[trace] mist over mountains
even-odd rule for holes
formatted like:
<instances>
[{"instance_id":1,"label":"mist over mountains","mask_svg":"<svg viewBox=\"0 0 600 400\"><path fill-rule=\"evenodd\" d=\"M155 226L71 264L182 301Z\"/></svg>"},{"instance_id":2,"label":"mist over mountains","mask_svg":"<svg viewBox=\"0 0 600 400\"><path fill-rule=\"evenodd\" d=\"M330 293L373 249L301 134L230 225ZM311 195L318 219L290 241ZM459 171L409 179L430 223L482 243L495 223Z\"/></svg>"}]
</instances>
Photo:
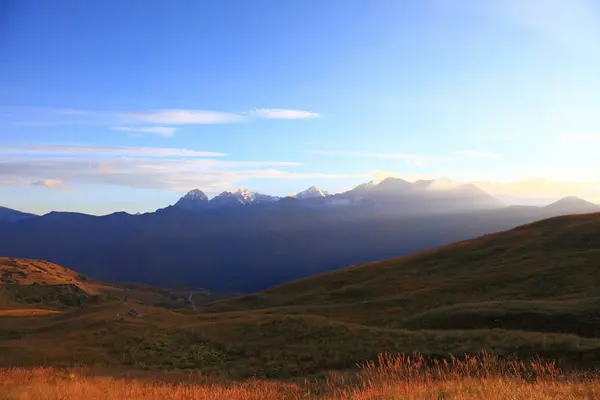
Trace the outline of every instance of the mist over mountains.
<instances>
[{"instance_id":1,"label":"mist over mountains","mask_svg":"<svg viewBox=\"0 0 600 400\"><path fill-rule=\"evenodd\" d=\"M370 182L362 184L348 191L337 194L330 194L322 189L312 186L305 190L287 197L286 203L290 203L290 199L299 200L297 204L316 206L364 206L384 207L389 206L397 208L395 212L423 213L495 208L502 206L500 202L472 184L457 183L449 180L421 180L413 183L397 178L390 177L378 183ZM199 189L192 190L175 203L173 207L187 209L210 209L254 205L267 205L276 203L285 198L250 191L245 188L241 188L234 192L225 191L211 199Z\"/></svg>"},{"instance_id":2,"label":"mist over mountains","mask_svg":"<svg viewBox=\"0 0 600 400\"><path fill-rule=\"evenodd\" d=\"M190 285L218 291L252 292L286 281L359 263L383 259L507 229L529 222L557 215L600 211L600 207L578 198L568 197L545 207L513 206L507 207L473 184L456 183L449 180L424 180L411 183L398 178L389 178L377 183L369 182L343 193L330 195L314 186L295 195L282 198L241 189L234 192L224 192L210 199L200 190L192 190L172 205L154 212L137 215L120 212L102 216L63 212L52 212L42 216L4 212L10 218L0 218L0 253L8 256L49 260L97 278L113 281L132 281L158 285Z\"/></svg>"}]
</instances>

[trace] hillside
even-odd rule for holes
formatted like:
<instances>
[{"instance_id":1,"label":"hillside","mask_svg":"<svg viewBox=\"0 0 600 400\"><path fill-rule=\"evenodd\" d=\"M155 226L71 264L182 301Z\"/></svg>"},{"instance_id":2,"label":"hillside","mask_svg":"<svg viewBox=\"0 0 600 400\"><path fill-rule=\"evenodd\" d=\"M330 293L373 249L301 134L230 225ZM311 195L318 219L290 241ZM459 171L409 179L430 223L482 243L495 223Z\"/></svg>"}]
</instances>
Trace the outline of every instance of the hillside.
<instances>
[{"instance_id":1,"label":"hillside","mask_svg":"<svg viewBox=\"0 0 600 400\"><path fill-rule=\"evenodd\" d=\"M428 357L444 358L451 354L475 353L484 350L525 359L538 355L559 360L565 366L592 366L600 363L600 276L598 272L600 213L554 218L519 227L512 230L389 260L359 265L292 282L258 293L214 302L196 310L175 311L164 308L142 296L124 301L123 293L71 308L45 306L58 312L29 317L10 315L2 317L0 328L0 366L48 364L52 365L93 364L109 365L113 368L194 369L224 373L231 376L303 376L333 369L352 368L358 362L376 357L381 352L419 352ZM77 279L77 274L56 268L62 279ZM27 260L16 260L17 265L29 264Z\"/></svg>"},{"instance_id":2,"label":"hillside","mask_svg":"<svg viewBox=\"0 0 600 400\"><path fill-rule=\"evenodd\" d=\"M11 269L21 282L19 286L39 289L69 282L87 292L121 290L112 296L101 297L98 301L66 306L49 302L35 307L56 311L27 317L14 311L29 305L18 304L8 308L0 323L0 366L69 365L75 363L108 365L113 368L192 369L225 373L231 376L304 376L334 369L352 368L358 362L376 357L383 352L421 353L428 357L442 358L485 350L525 359L538 355L559 360L563 366L594 366L600 362L600 274L596 268L600 259L600 213L552 218L499 233L389 260L354 266L281 285L259 293L214 302L196 310L174 311L163 307L147 294L159 289L130 286L129 300L125 300L125 285L109 285L82 280L77 273L36 261L3 259L4 269ZM35 284L31 279L41 267L49 271L44 284Z\"/></svg>"},{"instance_id":3,"label":"hillside","mask_svg":"<svg viewBox=\"0 0 600 400\"><path fill-rule=\"evenodd\" d=\"M503 328L539 331L571 332L586 336L596 337L600 331L600 273L597 266L600 261L600 214L587 214L552 218L516 228L512 230L389 260L360 265L284 284L259 293L217 303L212 306L213 311L287 308L351 323L391 328L424 329L458 329Z\"/></svg>"},{"instance_id":4,"label":"hillside","mask_svg":"<svg viewBox=\"0 0 600 400\"><path fill-rule=\"evenodd\" d=\"M0 257L0 315L13 313L17 310L28 310L32 313L40 313L40 310L65 309L104 302L113 299L130 299L143 302L150 305L159 305L163 307L184 309L219 298L204 291L191 291L193 303L190 299L190 290L169 290L137 284L108 284L91 279L68 268L41 260L35 260Z\"/></svg>"}]
</instances>

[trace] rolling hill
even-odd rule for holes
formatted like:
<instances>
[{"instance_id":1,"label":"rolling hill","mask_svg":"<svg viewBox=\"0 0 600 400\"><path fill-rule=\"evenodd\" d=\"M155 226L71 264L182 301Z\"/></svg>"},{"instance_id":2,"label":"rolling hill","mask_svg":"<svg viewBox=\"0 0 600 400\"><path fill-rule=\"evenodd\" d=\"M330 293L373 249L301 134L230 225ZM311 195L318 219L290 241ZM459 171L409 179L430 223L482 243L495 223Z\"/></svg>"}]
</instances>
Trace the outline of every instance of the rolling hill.
<instances>
[{"instance_id":1,"label":"rolling hill","mask_svg":"<svg viewBox=\"0 0 600 400\"><path fill-rule=\"evenodd\" d=\"M565 307L576 307L574 302L600 299L600 272L597 267L600 257L600 213L557 217L521 226L511 230L453 244L393 259L359 265L287 283L259 293L221 302L214 305L215 310L290 307L301 307L317 314L335 317L349 322L391 327L403 327L405 318L410 318L412 327L418 326L414 316L437 309L449 311L461 304L471 310L479 302L485 302L486 308L508 306L514 302L522 309L525 301L532 301L540 310L546 303L549 307L558 304L545 302L565 301Z\"/></svg>"},{"instance_id":2,"label":"rolling hill","mask_svg":"<svg viewBox=\"0 0 600 400\"><path fill-rule=\"evenodd\" d=\"M198 291L166 289L131 283L121 283L109 284L91 279L86 276L64 267L41 260L20 259L5 257L0 257L0 315L26 310L30 313L42 313L49 310L59 310L63 311L86 305L102 303L114 299L130 299L134 301L140 301L149 305L158 305L163 307L184 309L219 298L206 291Z\"/></svg>"},{"instance_id":3,"label":"rolling hill","mask_svg":"<svg viewBox=\"0 0 600 400\"><path fill-rule=\"evenodd\" d=\"M600 274L596 268L600 259L600 213L551 218L502 232L388 260L358 265L288 283L258 293L213 302L195 311L172 311L139 298L123 302L122 295L77 307L55 308L59 313L28 317L4 316L0 322L0 365L33 365L41 362L52 365L99 364L128 368L193 369L222 372L232 376L295 376L353 367L356 362L376 357L381 352L420 352L429 357L441 358L486 350L500 355L526 359L537 355L559 359L563 366L595 366L600 360ZM142 315L129 316L126 311L133 307ZM17 267L31 262L18 259ZM75 279L79 275L62 273Z\"/></svg>"}]
</instances>

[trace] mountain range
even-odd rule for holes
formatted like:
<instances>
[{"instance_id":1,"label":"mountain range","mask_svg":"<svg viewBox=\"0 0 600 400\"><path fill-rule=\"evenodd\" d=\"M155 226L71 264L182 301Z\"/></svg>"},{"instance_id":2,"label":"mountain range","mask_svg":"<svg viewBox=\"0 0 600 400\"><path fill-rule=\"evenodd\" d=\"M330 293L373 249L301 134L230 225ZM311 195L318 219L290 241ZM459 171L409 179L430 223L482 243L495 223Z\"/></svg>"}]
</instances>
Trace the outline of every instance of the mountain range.
<instances>
[{"instance_id":1,"label":"mountain range","mask_svg":"<svg viewBox=\"0 0 600 400\"><path fill-rule=\"evenodd\" d=\"M343 205L399 206L406 212L419 212L452 211L500 207L501 203L474 185L458 183L447 180L423 180L412 183L401 179L390 177L378 183L371 182L362 184L351 190L337 194L330 194L322 189L312 186L303 191L288 197L314 206L343 206ZM235 192L226 191L209 200L208 196L198 188L189 192L176 203L174 207L189 209L209 209L253 205L267 205L279 202L283 198L250 191L244 188L240 188Z\"/></svg>"},{"instance_id":2,"label":"mountain range","mask_svg":"<svg viewBox=\"0 0 600 400\"><path fill-rule=\"evenodd\" d=\"M552 216L600 211L600 207L578 198L568 197L545 207L505 206L474 185L442 180L409 182L396 178L389 178L379 183L366 183L344 193L330 195L314 186L296 195L282 198L251 192L245 189L223 193L210 200L200 189L189 192L173 205L153 212L136 215L120 212L102 216L93 216L79 213L53 212L40 216L27 215L0 221L0 254L16 257L43 259L73 268L92 277L114 281L131 281L159 285L188 285L229 292L253 292L287 281L359 263L383 259L500 231Z\"/></svg>"},{"instance_id":3,"label":"mountain range","mask_svg":"<svg viewBox=\"0 0 600 400\"><path fill-rule=\"evenodd\" d=\"M274 203L279 201L282 197L268 195L250 191L245 188L240 188L234 192L225 191L209 200L208 196L202 191L198 189L191 190L174 204L174 207L192 210L241 206L252 205L261 205ZM328 196L327 192L312 185L311 187L290 197L297 199L304 199L323 198Z\"/></svg>"}]
</instances>

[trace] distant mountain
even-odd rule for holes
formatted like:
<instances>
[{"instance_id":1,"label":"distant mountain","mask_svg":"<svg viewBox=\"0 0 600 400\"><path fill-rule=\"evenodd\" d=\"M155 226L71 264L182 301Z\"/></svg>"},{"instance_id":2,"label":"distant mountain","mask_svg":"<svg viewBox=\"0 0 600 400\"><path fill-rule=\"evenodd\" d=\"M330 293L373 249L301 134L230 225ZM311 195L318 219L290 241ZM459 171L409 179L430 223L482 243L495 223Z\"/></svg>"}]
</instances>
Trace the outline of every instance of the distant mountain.
<instances>
[{"instance_id":1,"label":"distant mountain","mask_svg":"<svg viewBox=\"0 0 600 400\"><path fill-rule=\"evenodd\" d=\"M25 213L20 211L0 206L0 221L11 222L17 221L29 218L36 217L37 215L29 213Z\"/></svg>"},{"instance_id":2,"label":"distant mountain","mask_svg":"<svg viewBox=\"0 0 600 400\"><path fill-rule=\"evenodd\" d=\"M497 208L504 206L500 202L473 184L465 184L453 182L447 179L431 180L423 180L412 183L399 178L389 177L378 183L370 182L362 184L348 191L339 194L331 195L323 189L313 186L292 196L295 200L302 200L302 205L313 208L317 207L338 206L357 206L376 207L386 212L409 214L438 213ZM226 208L238 206L274 204L282 201L280 197L250 191L242 187L234 192L226 191L209 200L205 193L198 189L190 191L173 206L178 209L195 210ZM286 200L285 205L292 204Z\"/></svg>"},{"instance_id":3,"label":"distant mountain","mask_svg":"<svg viewBox=\"0 0 600 400\"><path fill-rule=\"evenodd\" d=\"M399 178L390 177L378 183L369 182L344 193L337 195L337 197L349 200L352 204L368 204L379 207L394 208L397 212L410 213L440 213L499 208L503 206L502 203L474 185L454 182L447 179L431 180L422 180L412 183Z\"/></svg>"},{"instance_id":4,"label":"distant mountain","mask_svg":"<svg viewBox=\"0 0 600 400\"><path fill-rule=\"evenodd\" d=\"M371 191L381 194L391 195L403 193L413 185L409 182L399 178L392 177L388 177L377 184L371 187Z\"/></svg>"},{"instance_id":5,"label":"distant mountain","mask_svg":"<svg viewBox=\"0 0 600 400\"><path fill-rule=\"evenodd\" d=\"M273 203L279 200L280 197L252 192L244 188L240 188L235 192L230 192L226 191L222 193L210 200L210 205L214 207L227 207L244 205L259 204Z\"/></svg>"},{"instance_id":6,"label":"distant mountain","mask_svg":"<svg viewBox=\"0 0 600 400\"><path fill-rule=\"evenodd\" d=\"M580 198L574 196L570 196L561 199L543 208L546 210L555 212L576 213L585 213L600 212L600 206L596 204L592 203Z\"/></svg>"},{"instance_id":7,"label":"distant mountain","mask_svg":"<svg viewBox=\"0 0 600 400\"><path fill-rule=\"evenodd\" d=\"M323 198L328 196L329 194L328 192L322 189L318 188L314 186L312 186L307 189L294 195L293 197L297 199L302 199Z\"/></svg>"},{"instance_id":8,"label":"distant mountain","mask_svg":"<svg viewBox=\"0 0 600 400\"><path fill-rule=\"evenodd\" d=\"M206 194L202 191L198 189L195 189L190 191L184 196L175 203L175 207L186 209L197 209L206 208L209 204L209 200Z\"/></svg>"}]
</instances>

